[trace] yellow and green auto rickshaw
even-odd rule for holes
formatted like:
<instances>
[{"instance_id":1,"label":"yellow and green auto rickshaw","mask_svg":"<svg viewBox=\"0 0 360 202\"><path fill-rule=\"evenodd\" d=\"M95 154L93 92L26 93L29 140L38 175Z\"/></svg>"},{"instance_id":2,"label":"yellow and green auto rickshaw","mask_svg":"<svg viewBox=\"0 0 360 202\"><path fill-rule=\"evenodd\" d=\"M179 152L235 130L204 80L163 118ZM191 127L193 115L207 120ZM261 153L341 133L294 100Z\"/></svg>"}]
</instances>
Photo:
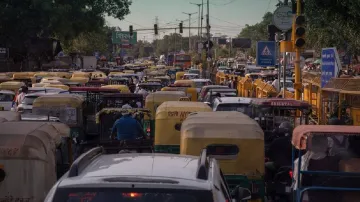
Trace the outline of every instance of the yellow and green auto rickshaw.
<instances>
[{"instance_id":1,"label":"yellow and green auto rickshaw","mask_svg":"<svg viewBox=\"0 0 360 202\"><path fill-rule=\"evenodd\" d=\"M249 189L252 194L251 201L259 202L264 201L265 193L265 187L263 178L265 166L264 161L265 157L264 152L264 135L263 131L256 121L244 114L239 112L197 112L189 115L186 120L182 123L181 130L180 154L185 155L197 155L205 148L209 156L217 159L228 183L230 190L234 189L238 186Z\"/></svg>"},{"instance_id":2,"label":"yellow and green auto rickshaw","mask_svg":"<svg viewBox=\"0 0 360 202\"><path fill-rule=\"evenodd\" d=\"M151 118L150 123L153 129L154 127L155 129L155 117L157 108L164 102L169 101L179 101L180 99L181 98L186 96L187 95L183 92L179 91L156 91L158 92L151 93L146 97L145 104L145 108L151 111Z\"/></svg>"},{"instance_id":3,"label":"yellow and green auto rickshaw","mask_svg":"<svg viewBox=\"0 0 360 202\"><path fill-rule=\"evenodd\" d=\"M195 112L202 112L206 111L209 112L213 110L206 104L201 102L177 101L166 101L159 106L156 111L155 122L155 135L154 146L155 152L162 153L171 153L178 154L180 147L180 128L182 123L190 113Z\"/></svg>"},{"instance_id":4,"label":"yellow and green auto rickshaw","mask_svg":"<svg viewBox=\"0 0 360 202\"><path fill-rule=\"evenodd\" d=\"M35 99L33 103L32 113L35 115L39 115L51 117L55 117L59 118L60 122L67 124L70 128L70 138L78 138L81 140L85 139L84 129L83 115L84 103L84 99L81 95L73 94L53 94L51 95L47 95L41 96Z\"/></svg>"}]
</instances>

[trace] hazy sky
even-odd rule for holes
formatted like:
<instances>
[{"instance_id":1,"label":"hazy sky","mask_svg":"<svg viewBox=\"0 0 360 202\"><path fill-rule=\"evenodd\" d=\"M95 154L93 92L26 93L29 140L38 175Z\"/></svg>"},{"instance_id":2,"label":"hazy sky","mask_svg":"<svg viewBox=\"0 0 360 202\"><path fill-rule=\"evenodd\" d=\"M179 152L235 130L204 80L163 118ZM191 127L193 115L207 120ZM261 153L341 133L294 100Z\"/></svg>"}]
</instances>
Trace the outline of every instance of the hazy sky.
<instances>
[{"instance_id":1,"label":"hazy sky","mask_svg":"<svg viewBox=\"0 0 360 202\"><path fill-rule=\"evenodd\" d=\"M188 15L182 13L182 12L191 13L198 12L198 6L189 4L190 2L197 3L201 3L202 0L134 0L130 8L130 14L126 16L124 20L120 21L116 19L109 17L106 18L108 25L113 26L117 26L125 31L129 31L129 25L133 25L133 29L152 29L157 15L158 18L158 27L163 28L174 27L178 27L179 21L183 20L186 27L189 26ZM275 10L275 5L279 2L276 0L210 0L210 16L211 34L221 34L233 37L237 35L246 24L251 25L261 21L263 15L269 11L271 12ZM148 31L138 31L138 39L153 40L154 38L154 34L152 30ZM191 16L191 26L198 26L198 13ZM159 31L160 37L175 31L176 30ZM206 5L204 5L204 16L203 25L205 25ZM197 30L192 30L191 35L197 34ZM184 30L184 36L188 36L188 30Z\"/></svg>"}]
</instances>

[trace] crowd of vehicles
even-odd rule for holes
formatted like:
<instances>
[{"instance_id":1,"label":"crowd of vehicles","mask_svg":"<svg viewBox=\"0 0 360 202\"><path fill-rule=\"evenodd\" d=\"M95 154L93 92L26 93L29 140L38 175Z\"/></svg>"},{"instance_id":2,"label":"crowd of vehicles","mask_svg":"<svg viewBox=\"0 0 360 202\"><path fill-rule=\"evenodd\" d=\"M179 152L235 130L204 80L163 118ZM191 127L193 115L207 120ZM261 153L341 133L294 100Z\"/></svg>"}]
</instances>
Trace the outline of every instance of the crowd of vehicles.
<instances>
[{"instance_id":1,"label":"crowd of vehicles","mask_svg":"<svg viewBox=\"0 0 360 202\"><path fill-rule=\"evenodd\" d=\"M360 191L356 178L359 167L358 142L360 126L318 125L309 125L312 106L307 102L284 98L240 96L239 90L228 85L214 85L211 80L201 78L201 69L192 68L188 70L161 65L143 64L139 65L128 65L122 70L103 72L99 71L53 72L28 72L3 74L10 79L0 83L0 105L4 107L0 114L0 198L6 199L55 202L60 201L144 201L187 201L191 202L214 201L245 201L254 202L277 201L338 201L359 199L356 191ZM115 127L117 121L130 116L141 128L136 138L122 139L116 136L123 129ZM19 105L15 105L21 87L28 85L28 91ZM321 153L321 158L312 158L316 153ZM284 163L279 163L279 157L286 158ZM284 149L274 153L273 147ZM224 68L218 72L229 70ZM23 182L20 186L16 182Z\"/></svg>"}]
</instances>

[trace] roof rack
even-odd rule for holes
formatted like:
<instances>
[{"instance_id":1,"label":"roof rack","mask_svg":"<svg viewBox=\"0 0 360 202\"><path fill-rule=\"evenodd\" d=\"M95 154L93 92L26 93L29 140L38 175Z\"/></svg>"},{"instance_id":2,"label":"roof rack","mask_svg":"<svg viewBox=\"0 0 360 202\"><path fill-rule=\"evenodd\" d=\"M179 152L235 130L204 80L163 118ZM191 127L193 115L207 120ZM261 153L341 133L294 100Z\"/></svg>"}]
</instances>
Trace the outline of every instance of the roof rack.
<instances>
[{"instance_id":1,"label":"roof rack","mask_svg":"<svg viewBox=\"0 0 360 202\"><path fill-rule=\"evenodd\" d=\"M207 180L208 179L209 165L209 159L207 155L207 151L208 150L204 149L201 151L200 158L198 164L197 172L196 175L197 179Z\"/></svg>"},{"instance_id":2,"label":"roof rack","mask_svg":"<svg viewBox=\"0 0 360 202\"><path fill-rule=\"evenodd\" d=\"M102 148L104 147L96 147L83 154L74 161L69 170L69 177L73 177L78 176L81 171L80 169L82 169L86 167L92 160L100 155L105 153L105 150Z\"/></svg>"}]
</instances>

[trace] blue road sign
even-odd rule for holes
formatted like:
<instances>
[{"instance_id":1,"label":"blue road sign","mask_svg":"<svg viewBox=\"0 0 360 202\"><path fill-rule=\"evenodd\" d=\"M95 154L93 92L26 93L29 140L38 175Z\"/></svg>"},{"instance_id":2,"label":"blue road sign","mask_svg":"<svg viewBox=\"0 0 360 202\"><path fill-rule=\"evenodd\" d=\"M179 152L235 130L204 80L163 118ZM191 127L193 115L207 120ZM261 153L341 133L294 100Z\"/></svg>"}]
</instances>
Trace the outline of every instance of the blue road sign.
<instances>
[{"instance_id":1,"label":"blue road sign","mask_svg":"<svg viewBox=\"0 0 360 202\"><path fill-rule=\"evenodd\" d=\"M276 64L276 43L273 41L258 41L257 44L256 61L256 65L261 66L275 66Z\"/></svg>"},{"instance_id":2,"label":"blue road sign","mask_svg":"<svg viewBox=\"0 0 360 202\"><path fill-rule=\"evenodd\" d=\"M323 88L330 79L334 77L337 77L339 70L340 61L336 48L323 48L322 51L321 58L322 56L321 73L321 87Z\"/></svg>"}]
</instances>

